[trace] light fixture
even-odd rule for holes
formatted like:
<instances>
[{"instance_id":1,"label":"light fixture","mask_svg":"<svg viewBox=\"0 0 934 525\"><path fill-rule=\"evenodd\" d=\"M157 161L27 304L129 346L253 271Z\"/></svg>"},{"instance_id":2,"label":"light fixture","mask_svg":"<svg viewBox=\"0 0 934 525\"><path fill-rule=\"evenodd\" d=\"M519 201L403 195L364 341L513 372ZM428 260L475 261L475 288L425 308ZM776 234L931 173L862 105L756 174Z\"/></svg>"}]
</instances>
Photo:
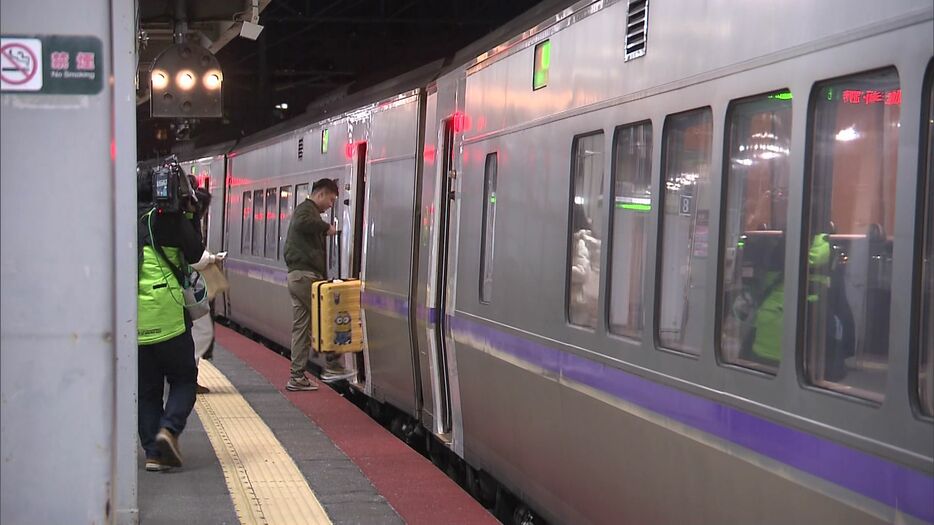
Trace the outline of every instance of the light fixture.
<instances>
[{"instance_id":1,"label":"light fixture","mask_svg":"<svg viewBox=\"0 0 934 525\"><path fill-rule=\"evenodd\" d=\"M159 70L154 70L151 75L151 80L152 88L159 90L165 89L168 84L168 75L165 71Z\"/></svg>"},{"instance_id":2,"label":"light fixture","mask_svg":"<svg viewBox=\"0 0 934 525\"><path fill-rule=\"evenodd\" d=\"M220 72L216 70L211 70L206 73L203 78L203 83L205 88L209 90L215 90L221 87L222 80L222 76Z\"/></svg>"},{"instance_id":3,"label":"light fixture","mask_svg":"<svg viewBox=\"0 0 934 525\"><path fill-rule=\"evenodd\" d=\"M181 70L176 76L176 83L180 89L187 91L193 88L195 84L195 75L189 70Z\"/></svg>"},{"instance_id":4,"label":"light fixture","mask_svg":"<svg viewBox=\"0 0 934 525\"><path fill-rule=\"evenodd\" d=\"M275 106L275 109L283 110L283 111L288 109L288 103L282 102L284 103L280 103Z\"/></svg>"}]
</instances>

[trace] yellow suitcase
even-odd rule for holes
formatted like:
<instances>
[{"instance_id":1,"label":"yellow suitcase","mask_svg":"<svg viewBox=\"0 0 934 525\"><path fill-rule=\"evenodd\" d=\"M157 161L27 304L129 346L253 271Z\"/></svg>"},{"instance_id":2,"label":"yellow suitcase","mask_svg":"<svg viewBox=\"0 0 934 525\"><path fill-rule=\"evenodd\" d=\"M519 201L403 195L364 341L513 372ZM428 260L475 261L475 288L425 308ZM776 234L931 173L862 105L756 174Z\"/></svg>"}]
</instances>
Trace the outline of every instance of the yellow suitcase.
<instances>
[{"instance_id":1,"label":"yellow suitcase","mask_svg":"<svg viewBox=\"0 0 934 525\"><path fill-rule=\"evenodd\" d=\"M313 349L319 352L359 352L363 350L360 298L360 280L344 280L319 281L312 283L311 336Z\"/></svg>"}]
</instances>

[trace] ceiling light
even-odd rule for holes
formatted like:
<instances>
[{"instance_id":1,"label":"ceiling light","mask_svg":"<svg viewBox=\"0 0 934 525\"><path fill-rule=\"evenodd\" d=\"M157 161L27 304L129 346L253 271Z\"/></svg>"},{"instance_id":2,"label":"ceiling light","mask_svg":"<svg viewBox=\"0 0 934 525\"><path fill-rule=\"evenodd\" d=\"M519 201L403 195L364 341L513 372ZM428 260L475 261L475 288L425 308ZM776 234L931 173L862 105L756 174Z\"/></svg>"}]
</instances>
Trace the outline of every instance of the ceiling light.
<instances>
[{"instance_id":1,"label":"ceiling light","mask_svg":"<svg viewBox=\"0 0 934 525\"><path fill-rule=\"evenodd\" d=\"M185 90L189 90L193 88L195 84L195 76L191 71L187 70L181 70L176 76L176 82L180 89Z\"/></svg>"},{"instance_id":2,"label":"ceiling light","mask_svg":"<svg viewBox=\"0 0 934 525\"><path fill-rule=\"evenodd\" d=\"M215 90L221 87L222 80L222 76L220 72L216 70L212 70L207 72L203 78L204 87L209 90Z\"/></svg>"},{"instance_id":3,"label":"ceiling light","mask_svg":"<svg viewBox=\"0 0 934 525\"><path fill-rule=\"evenodd\" d=\"M152 88L158 90L162 90L166 88L168 84L168 76L166 72L161 70L154 70L151 75L151 82Z\"/></svg>"}]
</instances>

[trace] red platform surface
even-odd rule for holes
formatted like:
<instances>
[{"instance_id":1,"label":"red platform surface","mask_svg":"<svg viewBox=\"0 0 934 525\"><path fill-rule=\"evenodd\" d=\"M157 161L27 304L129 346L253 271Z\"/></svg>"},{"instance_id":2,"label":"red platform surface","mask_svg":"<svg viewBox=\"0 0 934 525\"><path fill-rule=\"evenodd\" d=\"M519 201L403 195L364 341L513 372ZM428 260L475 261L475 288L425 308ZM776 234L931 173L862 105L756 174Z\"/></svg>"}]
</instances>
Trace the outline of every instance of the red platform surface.
<instances>
[{"instance_id":1,"label":"red platform surface","mask_svg":"<svg viewBox=\"0 0 934 525\"><path fill-rule=\"evenodd\" d=\"M261 345L225 327L216 325L216 339L221 345L262 375L294 405L316 424L349 459L357 465L377 490L406 522L412 525L429 524L495 524L499 522L460 487L441 472L429 461L406 445L325 384L319 382L320 390L312 392L291 392L284 389L289 377L289 360Z\"/></svg>"}]
</instances>

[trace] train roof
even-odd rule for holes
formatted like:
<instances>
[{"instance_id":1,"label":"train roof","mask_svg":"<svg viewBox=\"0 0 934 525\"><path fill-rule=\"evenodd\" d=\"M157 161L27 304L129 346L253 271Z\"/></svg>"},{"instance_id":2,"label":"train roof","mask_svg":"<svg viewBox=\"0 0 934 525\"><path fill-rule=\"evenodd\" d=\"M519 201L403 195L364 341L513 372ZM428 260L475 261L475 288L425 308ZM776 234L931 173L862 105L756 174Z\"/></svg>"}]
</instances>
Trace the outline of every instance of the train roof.
<instances>
[{"instance_id":1,"label":"train roof","mask_svg":"<svg viewBox=\"0 0 934 525\"><path fill-rule=\"evenodd\" d=\"M528 36L540 28L549 26L566 15L566 10L575 10L596 0L546 0L450 56L435 61L370 87L355 92L351 83L309 104L303 114L260 131L242 139L230 150L244 150L251 149L285 134L311 126L406 92L428 85L447 73L470 65L483 55Z\"/></svg>"}]
</instances>

